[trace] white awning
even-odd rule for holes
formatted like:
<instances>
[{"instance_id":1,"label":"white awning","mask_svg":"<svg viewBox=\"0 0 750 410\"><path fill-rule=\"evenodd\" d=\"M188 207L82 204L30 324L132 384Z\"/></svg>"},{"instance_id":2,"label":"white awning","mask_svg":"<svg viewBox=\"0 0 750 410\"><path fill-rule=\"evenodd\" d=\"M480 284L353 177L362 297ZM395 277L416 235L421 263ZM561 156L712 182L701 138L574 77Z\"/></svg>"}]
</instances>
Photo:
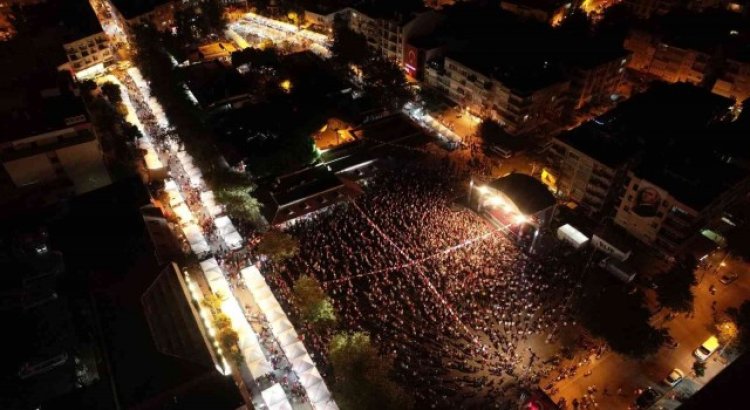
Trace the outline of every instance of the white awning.
<instances>
[{"instance_id":1,"label":"white awning","mask_svg":"<svg viewBox=\"0 0 750 410\"><path fill-rule=\"evenodd\" d=\"M570 243L572 245L577 249L585 245L589 240L589 238L581 232L568 223L558 228L557 235L559 240L563 240Z\"/></svg>"},{"instance_id":2,"label":"white awning","mask_svg":"<svg viewBox=\"0 0 750 410\"><path fill-rule=\"evenodd\" d=\"M269 410L291 410L292 407L287 398L286 394L280 384L277 383L272 386L262 391L261 394L264 402Z\"/></svg>"}]
</instances>

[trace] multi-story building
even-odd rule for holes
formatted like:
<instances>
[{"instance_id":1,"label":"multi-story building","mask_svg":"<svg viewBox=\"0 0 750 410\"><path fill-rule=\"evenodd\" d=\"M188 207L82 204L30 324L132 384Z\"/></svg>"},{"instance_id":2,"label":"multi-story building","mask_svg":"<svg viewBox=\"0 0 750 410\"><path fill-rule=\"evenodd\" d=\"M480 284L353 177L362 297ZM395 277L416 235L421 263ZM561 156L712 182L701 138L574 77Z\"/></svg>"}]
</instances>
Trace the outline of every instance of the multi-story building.
<instances>
[{"instance_id":1,"label":"multi-story building","mask_svg":"<svg viewBox=\"0 0 750 410\"><path fill-rule=\"evenodd\" d=\"M515 135L531 132L548 122L557 120L562 116L565 97L570 83L564 76L559 67L544 61L519 63L528 58L520 55L498 55L475 53L449 53L443 61L427 65L425 83L445 93L449 98L465 107L475 115L494 119L503 124L508 132Z\"/></svg>"},{"instance_id":2,"label":"multi-story building","mask_svg":"<svg viewBox=\"0 0 750 410\"><path fill-rule=\"evenodd\" d=\"M719 137L725 128L732 126L730 111L733 101L688 84L669 84L659 83L646 93L634 97L603 116L555 138L549 153L552 171L557 178L558 193L577 203L591 216L613 215L614 222L639 239L667 252L677 251L700 228L709 222L750 187L749 171L720 153L723 147Z\"/></svg>"},{"instance_id":3,"label":"multi-story building","mask_svg":"<svg viewBox=\"0 0 750 410\"><path fill-rule=\"evenodd\" d=\"M587 214L591 216L598 215L608 207L616 197L624 175L626 174L633 151L625 140L608 137L597 123L591 121L554 139L549 151L549 159L556 177L557 194L574 202Z\"/></svg>"},{"instance_id":4,"label":"multi-story building","mask_svg":"<svg viewBox=\"0 0 750 410\"><path fill-rule=\"evenodd\" d=\"M352 9L345 15L347 19L349 28L365 37L369 45L384 57L399 64L403 64L404 58L404 52L406 41L413 37L426 35L433 31L443 18L441 14L433 10L423 11L401 10L383 10L373 7L361 7Z\"/></svg>"},{"instance_id":5,"label":"multi-story building","mask_svg":"<svg viewBox=\"0 0 750 410\"><path fill-rule=\"evenodd\" d=\"M662 15L667 13L673 9L678 4L678 0L624 0L623 3L638 17L642 19L648 19L655 15Z\"/></svg>"},{"instance_id":6,"label":"multi-story building","mask_svg":"<svg viewBox=\"0 0 750 410\"><path fill-rule=\"evenodd\" d=\"M174 26L174 18L175 12L180 2L177 0L111 0L113 8L122 27L135 27L146 23L151 25L160 31L164 31Z\"/></svg>"},{"instance_id":7,"label":"multi-story building","mask_svg":"<svg viewBox=\"0 0 750 410\"><path fill-rule=\"evenodd\" d=\"M561 23L569 13L571 13L578 9L580 1L576 0L501 0L500 7L505 10L525 18L532 19L555 26Z\"/></svg>"},{"instance_id":8,"label":"multi-story building","mask_svg":"<svg viewBox=\"0 0 750 410\"><path fill-rule=\"evenodd\" d=\"M686 82L711 86L717 94L742 100L750 96L750 54L747 49L747 45L750 41L750 34L744 29L748 23L738 14L725 11L715 10L698 14L684 12L674 13L654 19L648 26L633 29L626 38L624 46L633 53L628 66L635 70L668 82Z\"/></svg>"},{"instance_id":9,"label":"multi-story building","mask_svg":"<svg viewBox=\"0 0 750 410\"><path fill-rule=\"evenodd\" d=\"M115 60L110 44L110 39L103 30L97 17L87 0L71 0L69 1L44 3L38 7L45 8L47 13L59 16L59 22L64 28L63 45L70 69L74 72L83 74L85 70L90 71L99 69Z\"/></svg>"},{"instance_id":10,"label":"multi-story building","mask_svg":"<svg viewBox=\"0 0 750 410\"><path fill-rule=\"evenodd\" d=\"M109 184L110 180L99 141L84 105L68 74L61 71L58 79L36 78L25 84L25 90L16 90L13 100L4 100L0 115L5 125L0 138L0 161L9 178L18 189L25 191L32 187L47 187L36 191L42 195L38 202L56 202L59 198L87 192Z\"/></svg>"},{"instance_id":11,"label":"multi-story building","mask_svg":"<svg viewBox=\"0 0 750 410\"><path fill-rule=\"evenodd\" d=\"M617 93L624 76L624 65L630 56L619 43L620 39L598 38L555 30L547 24L523 19L514 14L487 7L467 8L446 11L447 18L440 31L443 37L440 49L424 66L424 83L444 92L449 98L480 117L495 119L503 124L508 133L515 135L552 131L571 121L572 110L586 110L604 104L611 104L613 94Z\"/></svg>"},{"instance_id":12,"label":"multi-story building","mask_svg":"<svg viewBox=\"0 0 750 410\"><path fill-rule=\"evenodd\" d=\"M566 65L566 73L570 81L568 101L572 110L582 110L588 107L594 107L610 104L615 99L624 80L625 69L631 54L623 49L603 48L592 48L589 52L581 54L576 53L571 55Z\"/></svg>"},{"instance_id":13,"label":"multi-story building","mask_svg":"<svg viewBox=\"0 0 750 410\"><path fill-rule=\"evenodd\" d=\"M719 95L734 99L738 101L744 101L750 97L750 54L742 56L739 55L735 58L728 58L725 62L724 68L714 84L712 91Z\"/></svg>"}]
</instances>

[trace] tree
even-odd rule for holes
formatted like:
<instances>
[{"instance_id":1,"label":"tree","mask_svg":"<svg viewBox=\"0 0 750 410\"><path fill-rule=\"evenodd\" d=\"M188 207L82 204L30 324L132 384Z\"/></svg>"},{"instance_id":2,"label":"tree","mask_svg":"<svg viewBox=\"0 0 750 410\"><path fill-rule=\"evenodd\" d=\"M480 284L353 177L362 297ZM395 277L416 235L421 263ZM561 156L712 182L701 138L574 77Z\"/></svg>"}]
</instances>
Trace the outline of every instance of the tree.
<instances>
[{"instance_id":1,"label":"tree","mask_svg":"<svg viewBox=\"0 0 750 410\"><path fill-rule=\"evenodd\" d=\"M201 13L204 20L204 24L208 32L214 34L221 34L226 29L227 21L224 11L224 6L220 0L203 0L201 7L202 13Z\"/></svg>"},{"instance_id":2,"label":"tree","mask_svg":"<svg viewBox=\"0 0 750 410\"><path fill-rule=\"evenodd\" d=\"M576 301L576 311L582 324L595 336L605 339L614 351L637 358L641 358L658 351L664 341L666 334L666 330L654 328L650 323L650 312L644 305L644 298L641 292L632 293L619 282L614 282L607 274L589 274L583 286L583 291L581 295Z\"/></svg>"},{"instance_id":3,"label":"tree","mask_svg":"<svg viewBox=\"0 0 750 410\"><path fill-rule=\"evenodd\" d=\"M106 98L110 101L111 104L116 105L122 102L122 97L120 88L115 84L111 82L105 82L101 87L102 92Z\"/></svg>"},{"instance_id":4,"label":"tree","mask_svg":"<svg viewBox=\"0 0 750 410\"><path fill-rule=\"evenodd\" d=\"M657 296L660 304L674 311L683 312L687 312L692 310L694 295L691 288L698 283L694 274L697 267L697 262L694 257L686 256L677 261L668 271L661 274L655 280L657 287Z\"/></svg>"},{"instance_id":5,"label":"tree","mask_svg":"<svg viewBox=\"0 0 750 410\"><path fill-rule=\"evenodd\" d=\"M496 144L503 145L507 145L507 142L510 137L503 129L503 128L498 122L491 119L484 119L480 124L477 130L477 132L485 147L489 147Z\"/></svg>"},{"instance_id":6,"label":"tree","mask_svg":"<svg viewBox=\"0 0 750 410\"><path fill-rule=\"evenodd\" d=\"M739 307L728 312L733 318L736 324L738 336L738 341L741 348L746 349L750 348L750 300L745 300Z\"/></svg>"},{"instance_id":7,"label":"tree","mask_svg":"<svg viewBox=\"0 0 750 410\"><path fill-rule=\"evenodd\" d=\"M307 322L316 325L326 326L334 323L336 320L335 312L331 300L327 295L317 280L307 275L302 275L294 282L293 289L293 294L301 313L302 318Z\"/></svg>"},{"instance_id":8,"label":"tree","mask_svg":"<svg viewBox=\"0 0 750 410\"><path fill-rule=\"evenodd\" d=\"M357 66L363 66L373 55L365 37L349 28L346 23L340 20L336 20L333 35L334 41L331 48L333 62L340 68L348 72L348 67L350 63Z\"/></svg>"},{"instance_id":9,"label":"tree","mask_svg":"<svg viewBox=\"0 0 750 410\"><path fill-rule=\"evenodd\" d=\"M697 377L703 377L705 374L706 366L705 362L700 361L696 359L692 366L692 368L695 373Z\"/></svg>"},{"instance_id":10,"label":"tree","mask_svg":"<svg viewBox=\"0 0 750 410\"><path fill-rule=\"evenodd\" d=\"M381 57L376 57L367 62L367 66L363 69L363 74L364 90L372 96L381 106L396 109L401 107L414 96L408 86L405 75L396 63Z\"/></svg>"},{"instance_id":11,"label":"tree","mask_svg":"<svg viewBox=\"0 0 750 410\"><path fill-rule=\"evenodd\" d=\"M750 261L750 227L744 225L731 230L726 234L727 246L734 256L735 255L741 258L745 261Z\"/></svg>"},{"instance_id":12,"label":"tree","mask_svg":"<svg viewBox=\"0 0 750 410\"><path fill-rule=\"evenodd\" d=\"M332 366L334 379L333 392L337 402L343 410L370 410L389 409L406 410L414 407L414 399L401 387L392 381L389 377L393 370L393 361L379 355L377 349L372 343L368 335L362 332L353 333L339 333L332 338L329 348L329 360Z\"/></svg>"},{"instance_id":13,"label":"tree","mask_svg":"<svg viewBox=\"0 0 750 410\"><path fill-rule=\"evenodd\" d=\"M208 293L210 294L205 295L202 301L202 305L208 309L211 313L215 315L221 313L221 295L212 293Z\"/></svg>"},{"instance_id":14,"label":"tree","mask_svg":"<svg viewBox=\"0 0 750 410\"><path fill-rule=\"evenodd\" d=\"M250 195L255 188L254 184L243 174L227 170L216 170L211 176L211 181L217 201L225 206L228 214L235 219L257 225L259 224L261 219L260 208L261 206L257 199Z\"/></svg>"},{"instance_id":15,"label":"tree","mask_svg":"<svg viewBox=\"0 0 750 410\"><path fill-rule=\"evenodd\" d=\"M295 238L288 234L274 230L273 230L266 233L261 239L257 246L257 251L269 257L272 261L277 262L293 257L299 252L299 243Z\"/></svg>"}]
</instances>

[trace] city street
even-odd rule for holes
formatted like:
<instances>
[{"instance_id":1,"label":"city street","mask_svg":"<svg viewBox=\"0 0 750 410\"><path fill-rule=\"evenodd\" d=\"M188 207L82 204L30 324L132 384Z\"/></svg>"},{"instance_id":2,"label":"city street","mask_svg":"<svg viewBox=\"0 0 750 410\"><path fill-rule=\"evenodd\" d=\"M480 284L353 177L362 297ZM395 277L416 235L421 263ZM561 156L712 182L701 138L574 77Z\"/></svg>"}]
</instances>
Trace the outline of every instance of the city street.
<instances>
[{"instance_id":1,"label":"city street","mask_svg":"<svg viewBox=\"0 0 750 410\"><path fill-rule=\"evenodd\" d=\"M670 321L665 322L666 311L659 312L654 318L654 323L666 327L671 335L680 345L675 349L664 347L655 355L642 361L634 360L612 352L605 353L601 358L580 369L574 378L564 380L556 385L560 392L553 396L557 399L564 397L570 404L574 398L581 398L590 386L596 386L598 393L595 397L601 408L614 409L625 409L632 405L636 397L634 390L651 386L668 397L672 393L688 396L704 385L727 365L726 359L715 353L707 362L706 375L697 379L693 374L692 367L695 360L692 352L710 336L715 334L713 312L711 308L712 303L716 301L716 312L723 312L730 307L737 307L750 296L750 266L731 257L724 260L726 266L719 266L720 261L724 258L725 252L718 252L710 258L716 265L707 269L699 269L696 276L700 279L705 273L703 281L694 288L695 298L694 313L687 318L683 313ZM688 378L672 390L661 381L675 368L680 368ZM730 285L720 284L719 279L725 272L736 272L740 277ZM664 408L675 408L678 403L669 401ZM717 289L715 295L710 295L709 288L712 284ZM618 389L622 389L622 395L617 394ZM588 376L584 376L588 370L592 373ZM610 393L605 395L604 388Z\"/></svg>"}]
</instances>

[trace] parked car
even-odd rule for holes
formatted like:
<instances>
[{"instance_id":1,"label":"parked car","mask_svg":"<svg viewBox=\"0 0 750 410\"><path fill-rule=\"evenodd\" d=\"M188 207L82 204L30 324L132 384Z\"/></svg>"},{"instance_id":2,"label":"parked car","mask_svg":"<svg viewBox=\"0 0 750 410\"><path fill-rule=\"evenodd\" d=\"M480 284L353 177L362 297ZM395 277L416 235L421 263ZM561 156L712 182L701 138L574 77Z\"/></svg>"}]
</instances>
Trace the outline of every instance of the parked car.
<instances>
[{"instance_id":1,"label":"parked car","mask_svg":"<svg viewBox=\"0 0 750 410\"><path fill-rule=\"evenodd\" d=\"M719 348L720 344L716 336L710 336L703 344L694 351L694 356L699 360L703 362L705 361Z\"/></svg>"},{"instance_id":2,"label":"parked car","mask_svg":"<svg viewBox=\"0 0 750 410\"><path fill-rule=\"evenodd\" d=\"M738 279L739 275L738 274L734 272L730 272L721 276L720 281L721 283L725 285L729 285Z\"/></svg>"},{"instance_id":3,"label":"parked car","mask_svg":"<svg viewBox=\"0 0 750 410\"><path fill-rule=\"evenodd\" d=\"M676 368L669 373L664 380L664 382L667 386L672 387L676 386L678 384L683 380L685 375L684 374L680 369Z\"/></svg>"},{"instance_id":4,"label":"parked car","mask_svg":"<svg viewBox=\"0 0 750 410\"><path fill-rule=\"evenodd\" d=\"M636 401L636 405L638 409L648 409L657 401L659 397L659 393L654 389L652 387L648 387L637 397Z\"/></svg>"}]
</instances>

